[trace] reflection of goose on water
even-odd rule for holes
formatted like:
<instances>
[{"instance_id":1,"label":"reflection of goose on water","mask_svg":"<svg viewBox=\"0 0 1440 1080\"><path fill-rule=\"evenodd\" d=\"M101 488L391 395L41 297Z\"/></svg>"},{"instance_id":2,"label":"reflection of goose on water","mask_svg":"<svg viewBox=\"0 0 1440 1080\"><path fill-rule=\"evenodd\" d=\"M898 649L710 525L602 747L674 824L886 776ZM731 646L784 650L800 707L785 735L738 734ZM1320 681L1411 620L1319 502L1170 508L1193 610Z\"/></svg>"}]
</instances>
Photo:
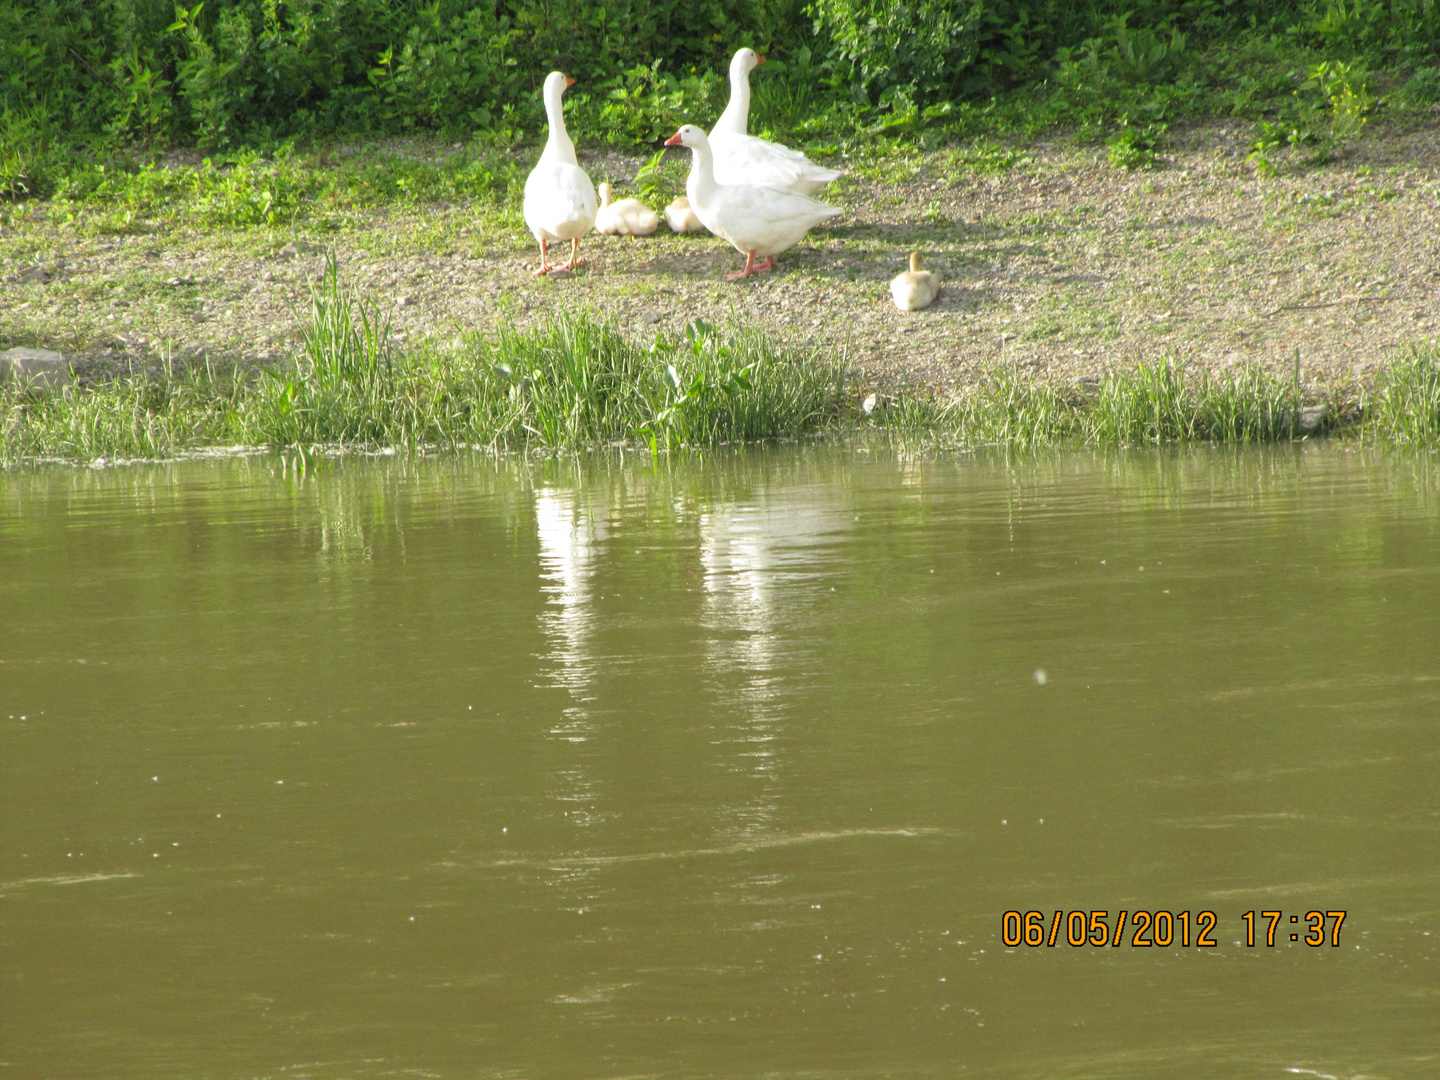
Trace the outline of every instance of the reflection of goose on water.
<instances>
[{"instance_id":1,"label":"reflection of goose on water","mask_svg":"<svg viewBox=\"0 0 1440 1080\"><path fill-rule=\"evenodd\" d=\"M552 772L547 791L569 824L582 827L592 825L604 818L600 808L601 781L591 774L584 755L574 756L597 731L590 707L596 663L593 653L592 634L595 618L592 578L604 533L603 518L579 504L575 492L542 488L535 493L535 513L540 565L540 587L548 602L539 620L548 642L546 662L553 685L568 690L570 701L548 733L556 742L572 744Z\"/></svg>"},{"instance_id":2,"label":"reflection of goose on water","mask_svg":"<svg viewBox=\"0 0 1440 1080\"><path fill-rule=\"evenodd\" d=\"M590 655L589 638L595 615L591 584L598 543L604 539L604 529L593 516L578 508L574 492L540 489L535 496L535 511L541 570L541 588L552 608L542 617L551 645L549 654L555 665L553 675L557 683L577 694L585 690L593 674L593 659Z\"/></svg>"},{"instance_id":3,"label":"reflection of goose on water","mask_svg":"<svg viewBox=\"0 0 1440 1080\"><path fill-rule=\"evenodd\" d=\"M847 514L828 506L778 499L757 505L719 507L701 515L701 559L707 593L756 612L772 608L778 584L797 583L827 575L831 565L824 548L846 529Z\"/></svg>"},{"instance_id":4,"label":"reflection of goose on water","mask_svg":"<svg viewBox=\"0 0 1440 1080\"><path fill-rule=\"evenodd\" d=\"M758 505L724 506L707 511L700 519L700 555L707 598L707 622L719 629L744 632L742 638L728 642L734 648L726 660L711 658L722 666L737 664L757 674L774 668L781 615L779 594L784 585L808 582L830 572L825 549L845 528L845 515L832 507L808 501L789 501L781 494ZM727 644L716 639L717 648Z\"/></svg>"},{"instance_id":5,"label":"reflection of goose on water","mask_svg":"<svg viewBox=\"0 0 1440 1080\"><path fill-rule=\"evenodd\" d=\"M785 593L827 575L832 562L829 544L844 527L840 513L812 501L788 500L782 495L754 505L719 505L703 513L700 520L700 558L703 572L706 666L719 701L726 713L725 733L717 740L730 770L749 775L756 783L745 799L715 813L720 834L739 844L779 842L768 835L781 821L779 777L784 765L787 671L796 663L795 649L809 647L786 632L787 614L794 610Z\"/></svg>"},{"instance_id":6,"label":"reflection of goose on water","mask_svg":"<svg viewBox=\"0 0 1440 1080\"><path fill-rule=\"evenodd\" d=\"M541 489L535 495L535 509L542 575L550 583L541 587L550 595L550 601L568 609L583 607L586 599L586 583L590 575L592 558L592 537L576 506L573 493Z\"/></svg>"}]
</instances>

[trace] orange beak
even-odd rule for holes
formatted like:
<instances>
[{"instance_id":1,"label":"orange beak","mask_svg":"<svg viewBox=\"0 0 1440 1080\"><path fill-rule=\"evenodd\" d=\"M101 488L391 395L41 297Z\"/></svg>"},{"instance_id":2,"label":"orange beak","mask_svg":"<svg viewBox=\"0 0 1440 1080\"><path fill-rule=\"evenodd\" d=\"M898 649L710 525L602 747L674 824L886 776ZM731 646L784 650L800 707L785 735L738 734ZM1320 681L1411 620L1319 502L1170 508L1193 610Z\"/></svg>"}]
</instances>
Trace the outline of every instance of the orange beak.
<instances>
[{"instance_id":1,"label":"orange beak","mask_svg":"<svg viewBox=\"0 0 1440 1080\"><path fill-rule=\"evenodd\" d=\"M757 65L766 62L766 57L763 55L757 53Z\"/></svg>"},{"instance_id":2,"label":"orange beak","mask_svg":"<svg viewBox=\"0 0 1440 1080\"><path fill-rule=\"evenodd\" d=\"M566 84L567 88L575 84L576 79L572 77L566 76Z\"/></svg>"},{"instance_id":3,"label":"orange beak","mask_svg":"<svg viewBox=\"0 0 1440 1080\"><path fill-rule=\"evenodd\" d=\"M682 145L682 135L678 130L674 135L667 139L664 145L667 147Z\"/></svg>"}]
</instances>

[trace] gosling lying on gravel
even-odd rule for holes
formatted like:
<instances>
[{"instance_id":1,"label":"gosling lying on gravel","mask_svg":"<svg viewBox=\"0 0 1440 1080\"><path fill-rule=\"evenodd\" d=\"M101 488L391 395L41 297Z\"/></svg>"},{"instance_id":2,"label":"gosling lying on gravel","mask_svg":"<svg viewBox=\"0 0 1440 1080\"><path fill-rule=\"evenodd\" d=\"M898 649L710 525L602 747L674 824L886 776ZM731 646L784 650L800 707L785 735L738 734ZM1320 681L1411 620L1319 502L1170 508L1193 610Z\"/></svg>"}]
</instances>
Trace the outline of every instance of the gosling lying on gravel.
<instances>
[{"instance_id":1,"label":"gosling lying on gravel","mask_svg":"<svg viewBox=\"0 0 1440 1080\"><path fill-rule=\"evenodd\" d=\"M595 220L596 232L612 235L649 236L658 229L659 217L654 211L636 199L628 198L612 202L612 190L609 182L602 182L599 186L600 203Z\"/></svg>"},{"instance_id":2,"label":"gosling lying on gravel","mask_svg":"<svg viewBox=\"0 0 1440 1080\"><path fill-rule=\"evenodd\" d=\"M896 276L890 284L890 290L894 303L899 310L910 311L921 309L929 305L937 298L941 285L933 273L923 269L923 258L917 250L909 255L909 270Z\"/></svg>"},{"instance_id":3,"label":"gosling lying on gravel","mask_svg":"<svg viewBox=\"0 0 1440 1080\"><path fill-rule=\"evenodd\" d=\"M705 231L705 227L691 207L688 198L681 196L674 199L665 209L664 214L669 227L676 233Z\"/></svg>"}]
</instances>

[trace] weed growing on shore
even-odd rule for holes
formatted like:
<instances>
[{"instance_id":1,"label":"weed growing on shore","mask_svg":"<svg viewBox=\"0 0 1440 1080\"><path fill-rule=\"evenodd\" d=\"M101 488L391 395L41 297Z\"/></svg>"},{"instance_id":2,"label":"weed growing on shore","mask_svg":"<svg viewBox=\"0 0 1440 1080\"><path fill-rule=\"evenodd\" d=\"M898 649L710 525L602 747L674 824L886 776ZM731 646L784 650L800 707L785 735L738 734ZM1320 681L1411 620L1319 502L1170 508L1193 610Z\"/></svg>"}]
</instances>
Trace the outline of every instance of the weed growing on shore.
<instances>
[{"instance_id":1,"label":"weed growing on shore","mask_svg":"<svg viewBox=\"0 0 1440 1080\"><path fill-rule=\"evenodd\" d=\"M1301 407L1295 382L1250 368L1222 377L1203 372L1192 378L1181 365L1167 362L1110 374L1098 383L1066 388L1004 366L986 371L974 386L947 400L911 394L896 398L877 414L877 423L906 438L935 438L942 444L1031 446L1069 442L1093 445L1137 445L1200 441L1250 443L1284 440L1302 434Z\"/></svg>"},{"instance_id":2,"label":"weed growing on shore","mask_svg":"<svg viewBox=\"0 0 1440 1080\"><path fill-rule=\"evenodd\" d=\"M1085 437L1093 443L1152 444L1202 440L1229 443L1267 442L1288 438L1301 433L1300 407L1295 383L1249 367L1224 376L1204 372L1191 378L1181 365L1171 362L1138 365L1135 370L1108 375L1086 410Z\"/></svg>"},{"instance_id":3,"label":"weed growing on shore","mask_svg":"<svg viewBox=\"0 0 1440 1080\"><path fill-rule=\"evenodd\" d=\"M1440 440L1440 349L1433 345L1428 348L1414 351L1405 361L1389 365L1377 373L1371 389L1363 395L1361 412L1364 417L1364 428L1367 433L1384 441L1405 445L1432 444Z\"/></svg>"},{"instance_id":4,"label":"weed growing on shore","mask_svg":"<svg viewBox=\"0 0 1440 1080\"><path fill-rule=\"evenodd\" d=\"M151 377L128 375L94 392L55 393L42 388L0 387L0 460L11 461L39 458L57 458L85 461L107 458L169 458L196 447L226 443L232 411L238 400L235 387L222 385L207 371Z\"/></svg>"}]
</instances>

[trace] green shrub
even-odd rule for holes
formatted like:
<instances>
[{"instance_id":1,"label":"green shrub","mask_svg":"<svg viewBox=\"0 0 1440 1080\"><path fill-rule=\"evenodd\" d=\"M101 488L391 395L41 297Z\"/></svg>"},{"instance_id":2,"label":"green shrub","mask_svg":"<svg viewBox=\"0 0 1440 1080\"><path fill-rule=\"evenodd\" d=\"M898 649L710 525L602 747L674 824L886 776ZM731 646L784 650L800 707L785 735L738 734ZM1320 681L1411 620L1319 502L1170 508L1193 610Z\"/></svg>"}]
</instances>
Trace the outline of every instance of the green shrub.
<instances>
[{"instance_id":1,"label":"green shrub","mask_svg":"<svg viewBox=\"0 0 1440 1080\"><path fill-rule=\"evenodd\" d=\"M1440 67L1426 66L1415 70L1408 81L1401 89L1398 96L1403 103L1413 105L1429 105L1440 101Z\"/></svg>"},{"instance_id":2,"label":"green shrub","mask_svg":"<svg viewBox=\"0 0 1440 1080\"><path fill-rule=\"evenodd\" d=\"M976 60L985 7L982 0L816 0L807 10L814 16L816 34L829 43L837 73L857 102L885 106L897 101L929 101L952 88Z\"/></svg>"},{"instance_id":3,"label":"green shrub","mask_svg":"<svg viewBox=\"0 0 1440 1080\"><path fill-rule=\"evenodd\" d=\"M1440 440L1440 360L1434 345L1416 350L1408 357L1388 365L1377 373L1374 385L1366 395L1363 408L1367 429L1385 440L1403 444L1429 444Z\"/></svg>"}]
</instances>

